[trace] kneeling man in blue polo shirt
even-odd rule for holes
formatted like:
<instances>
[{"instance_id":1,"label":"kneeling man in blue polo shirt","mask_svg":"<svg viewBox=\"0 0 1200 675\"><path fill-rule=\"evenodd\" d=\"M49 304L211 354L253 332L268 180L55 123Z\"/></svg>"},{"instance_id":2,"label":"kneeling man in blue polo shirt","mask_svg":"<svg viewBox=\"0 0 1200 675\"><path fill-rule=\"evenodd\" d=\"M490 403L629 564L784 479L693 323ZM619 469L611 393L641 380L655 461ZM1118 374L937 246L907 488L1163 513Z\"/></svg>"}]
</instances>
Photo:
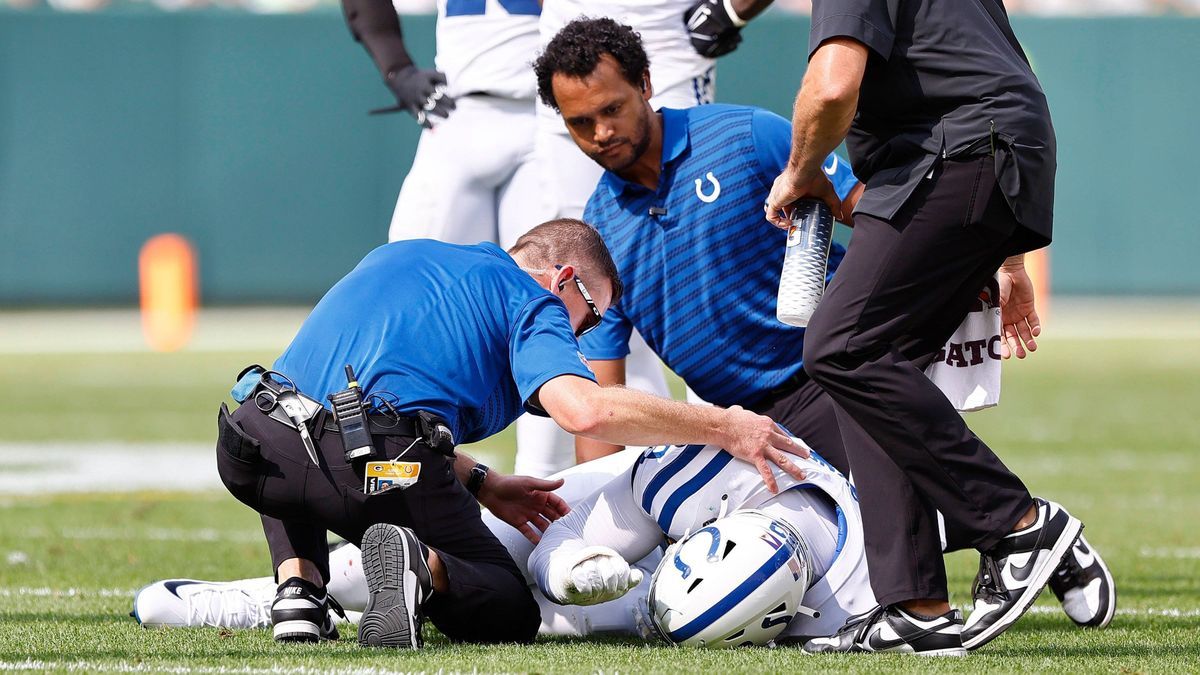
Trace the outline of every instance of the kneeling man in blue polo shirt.
<instances>
[{"instance_id":1,"label":"kneeling man in blue polo shirt","mask_svg":"<svg viewBox=\"0 0 1200 675\"><path fill-rule=\"evenodd\" d=\"M621 298L622 285L610 254L595 230L579 220L561 219L534 227L507 252L491 244L459 246L424 239L377 247L323 297L270 371L248 373L236 389L244 403L231 413L222 405L217 457L220 478L234 496L261 514L280 587L271 611L276 640L307 641L336 638L337 629L329 619L327 530L361 546L370 596L359 627L359 642L371 646L419 647L424 613L451 641L531 641L539 626L539 611L520 570L481 519L477 500L533 540L568 507L550 492L562 483L501 475L454 451L454 444L479 441L503 430L525 410L550 416L568 432L620 444L714 444L754 463L769 477L769 461L800 478L803 474L781 451L808 456L767 417L736 407L724 409L690 405L616 387L599 387L576 339L598 325L609 306ZM360 443L325 401L347 388L346 366L351 366L368 409L360 421L371 442Z\"/></svg>"}]
</instances>

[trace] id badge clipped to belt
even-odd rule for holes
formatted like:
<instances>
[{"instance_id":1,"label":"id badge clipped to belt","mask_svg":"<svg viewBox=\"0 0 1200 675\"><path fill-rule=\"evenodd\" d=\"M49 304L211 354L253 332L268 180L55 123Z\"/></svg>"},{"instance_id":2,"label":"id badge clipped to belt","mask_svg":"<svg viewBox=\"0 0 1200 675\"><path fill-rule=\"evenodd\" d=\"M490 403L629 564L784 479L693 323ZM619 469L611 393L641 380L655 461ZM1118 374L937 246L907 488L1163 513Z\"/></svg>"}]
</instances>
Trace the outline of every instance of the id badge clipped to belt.
<instances>
[{"instance_id":1,"label":"id badge clipped to belt","mask_svg":"<svg viewBox=\"0 0 1200 675\"><path fill-rule=\"evenodd\" d=\"M395 489L403 490L415 484L419 479L421 468L420 462L410 461L403 461L399 459L390 461L368 461L365 466L364 493L369 496L378 494Z\"/></svg>"}]
</instances>

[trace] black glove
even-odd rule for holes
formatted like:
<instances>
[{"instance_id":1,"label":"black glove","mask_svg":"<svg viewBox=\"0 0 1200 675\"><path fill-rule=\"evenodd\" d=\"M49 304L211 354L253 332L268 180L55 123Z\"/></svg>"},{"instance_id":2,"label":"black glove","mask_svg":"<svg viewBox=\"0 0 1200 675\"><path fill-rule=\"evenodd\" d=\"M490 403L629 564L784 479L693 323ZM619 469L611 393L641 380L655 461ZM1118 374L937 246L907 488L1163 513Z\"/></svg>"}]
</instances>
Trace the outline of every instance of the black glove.
<instances>
[{"instance_id":1,"label":"black glove","mask_svg":"<svg viewBox=\"0 0 1200 675\"><path fill-rule=\"evenodd\" d=\"M711 58L719 57L734 51L742 39L740 28L745 22L730 16L722 0L702 0L684 12L683 16L684 24L688 31L692 45L700 55Z\"/></svg>"},{"instance_id":2,"label":"black glove","mask_svg":"<svg viewBox=\"0 0 1200 675\"><path fill-rule=\"evenodd\" d=\"M407 111L413 114L419 125L430 129L433 125L431 118L435 116L445 119L456 106L453 98L445 94L446 78L444 74L435 70L420 70L411 64L388 74L384 81L396 98L397 106L372 111L372 114L400 111Z\"/></svg>"}]
</instances>

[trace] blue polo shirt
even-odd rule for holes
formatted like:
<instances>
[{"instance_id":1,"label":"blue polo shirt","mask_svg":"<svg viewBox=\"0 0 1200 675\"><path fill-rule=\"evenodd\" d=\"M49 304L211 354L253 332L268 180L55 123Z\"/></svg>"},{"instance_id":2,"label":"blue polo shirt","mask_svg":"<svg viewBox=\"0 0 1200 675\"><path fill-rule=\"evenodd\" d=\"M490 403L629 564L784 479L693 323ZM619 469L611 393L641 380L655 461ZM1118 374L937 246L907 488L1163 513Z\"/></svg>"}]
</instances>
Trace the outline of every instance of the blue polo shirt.
<instances>
[{"instance_id":1,"label":"blue polo shirt","mask_svg":"<svg viewBox=\"0 0 1200 675\"><path fill-rule=\"evenodd\" d=\"M584 219L597 227L611 252L626 290L620 302L607 312L602 325L582 340L583 353L591 359L618 359L627 356L630 332L635 326L651 348L701 397L717 405L750 404L800 370L804 329L787 326L776 319L777 294L787 234L766 221L763 205L774 181L786 165L791 143L791 123L768 111L745 106L707 105L684 110L662 109L663 157L658 189L653 191L606 171L586 206ZM857 181L846 162L831 154L824 168L843 198ZM831 274L845 251L835 244L830 259Z\"/></svg>"},{"instance_id":2,"label":"blue polo shirt","mask_svg":"<svg viewBox=\"0 0 1200 675\"><path fill-rule=\"evenodd\" d=\"M387 244L372 251L320 300L286 351L276 361L273 368L291 378L302 392L325 403L328 394L346 388L345 365L352 365L366 394L392 392L402 413L426 410L447 420L458 443L474 442L499 432L517 418L541 385L560 374L596 379L580 353L565 306L524 272L501 248L489 243L463 247L430 240L412 240Z\"/></svg>"}]
</instances>

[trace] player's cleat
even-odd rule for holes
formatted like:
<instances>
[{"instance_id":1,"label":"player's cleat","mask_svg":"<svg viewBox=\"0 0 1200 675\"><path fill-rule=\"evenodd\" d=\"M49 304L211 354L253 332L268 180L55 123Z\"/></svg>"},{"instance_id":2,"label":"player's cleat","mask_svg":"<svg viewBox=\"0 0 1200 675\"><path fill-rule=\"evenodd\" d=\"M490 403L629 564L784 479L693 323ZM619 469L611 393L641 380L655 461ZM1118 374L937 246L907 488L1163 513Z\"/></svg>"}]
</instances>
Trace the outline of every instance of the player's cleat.
<instances>
[{"instance_id":1,"label":"player's cleat","mask_svg":"<svg viewBox=\"0 0 1200 675\"><path fill-rule=\"evenodd\" d=\"M305 580L293 577L280 584L270 611L273 627L273 638L280 642L316 642L320 640L337 640L340 636L330 614L331 609L339 614L343 613L336 600L324 590Z\"/></svg>"},{"instance_id":2,"label":"player's cleat","mask_svg":"<svg viewBox=\"0 0 1200 675\"><path fill-rule=\"evenodd\" d=\"M359 643L364 646L418 649L423 645L422 630L423 615L422 606L432 591L432 576L427 563L425 549L412 531L407 528L388 524L376 524L367 529L362 538L362 567L366 577L369 594L367 604L359 623Z\"/></svg>"},{"instance_id":3,"label":"player's cleat","mask_svg":"<svg viewBox=\"0 0 1200 675\"><path fill-rule=\"evenodd\" d=\"M233 582L212 582L184 579L173 579L156 582L139 590L135 596L131 615L142 625L148 627L196 627L265 628L271 624L270 608L275 592L275 582L269 577Z\"/></svg>"},{"instance_id":4,"label":"player's cleat","mask_svg":"<svg viewBox=\"0 0 1200 675\"><path fill-rule=\"evenodd\" d=\"M919 618L895 606L879 606L870 612L851 618L834 636L810 639L802 648L809 653L836 653L883 652L916 654L926 656L965 656L967 652L962 641L963 618L960 610L954 609L940 616L929 619Z\"/></svg>"},{"instance_id":5,"label":"player's cleat","mask_svg":"<svg viewBox=\"0 0 1200 675\"><path fill-rule=\"evenodd\" d=\"M989 551L981 554L980 567L973 587L974 607L963 631L963 644L969 649L977 649L998 636L1019 619L1032 605L1079 536L1084 525L1056 503L1035 498L1037 517L1032 525L1008 535Z\"/></svg>"},{"instance_id":6,"label":"player's cleat","mask_svg":"<svg viewBox=\"0 0 1200 675\"><path fill-rule=\"evenodd\" d=\"M1104 561L1081 534L1068 554L1049 579L1049 587L1062 604L1063 610L1077 625L1084 627L1103 628L1111 622L1116 608L1116 592L1114 580Z\"/></svg>"}]
</instances>

